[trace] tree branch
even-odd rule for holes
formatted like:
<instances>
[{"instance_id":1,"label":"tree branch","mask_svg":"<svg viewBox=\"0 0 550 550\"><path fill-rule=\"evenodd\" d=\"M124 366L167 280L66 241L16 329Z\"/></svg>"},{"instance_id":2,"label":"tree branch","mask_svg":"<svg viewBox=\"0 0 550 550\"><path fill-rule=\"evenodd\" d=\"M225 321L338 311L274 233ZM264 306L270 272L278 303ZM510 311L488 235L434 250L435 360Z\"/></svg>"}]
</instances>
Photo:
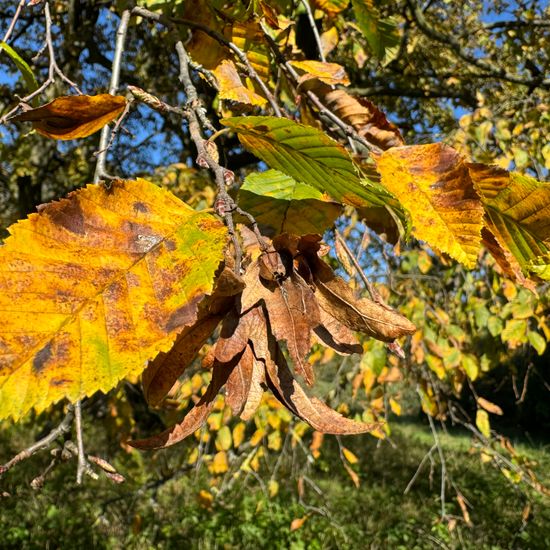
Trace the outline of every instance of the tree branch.
<instances>
[{"instance_id":1,"label":"tree branch","mask_svg":"<svg viewBox=\"0 0 550 550\"><path fill-rule=\"evenodd\" d=\"M429 24L424 15L423 11L417 6L413 0L407 0L412 16L420 30L427 36L438 42L447 46L461 59L467 63L476 67L484 72L486 76L501 79L510 82L527 86L534 86L547 89L550 88L550 79L526 79L520 76L514 75L499 67L487 61L465 52L460 43L454 36L444 34Z\"/></svg>"},{"instance_id":2,"label":"tree branch","mask_svg":"<svg viewBox=\"0 0 550 550\"><path fill-rule=\"evenodd\" d=\"M4 465L0 467L0 476L12 468L19 463L29 458L37 452L48 448L61 435L68 433L71 429L74 417L74 407L69 405L65 416L61 423L46 436L20 452Z\"/></svg>"},{"instance_id":3,"label":"tree branch","mask_svg":"<svg viewBox=\"0 0 550 550\"><path fill-rule=\"evenodd\" d=\"M122 14L117 32L115 51L113 59L110 85L108 94L115 95L118 89L121 69L121 61L124 50L125 42L130 15L130 10L125 10ZM108 125L105 125L102 130L98 149L96 169L94 176L94 183L98 183L103 178L112 179L106 172L106 158L110 143L109 144L110 129Z\"/></svg>"}]
</instances>

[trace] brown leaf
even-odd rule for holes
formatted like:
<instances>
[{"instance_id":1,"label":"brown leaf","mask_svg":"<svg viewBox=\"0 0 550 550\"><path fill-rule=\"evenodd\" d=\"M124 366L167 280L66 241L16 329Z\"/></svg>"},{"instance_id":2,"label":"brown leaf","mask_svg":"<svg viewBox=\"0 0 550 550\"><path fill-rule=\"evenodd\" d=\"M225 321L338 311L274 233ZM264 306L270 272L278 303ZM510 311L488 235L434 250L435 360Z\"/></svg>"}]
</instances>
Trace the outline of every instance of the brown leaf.
<instances>
[{"instance_id":1,"label":"brown leaf","mask_svg":"<svg viewBox=\"0 0 550 550\"><path fill-rule=\"evenodd\" d=\"M245 311L255 305L262 299L265 304L271 329L277 339L286 341L297 373L304 377L309 386L314 382L314 375L312 367L305 359L311 347L311 329L319 325L319 309L313 293L310 288L297 273L293 273L287 278L277 283L263 280L259 277L260 269L257 261L249 267L246 277L247 285L241 298L241 310Z\"/></svg>"},{"instance_id":2,"label":"brown leaf","mask_svg":"<svg viewBox=\"0 0 550 550\"><path fill-rule=\"evenodd\" d=\"M351 125L358 133L379 147L384 150L393 147L404 145L404 141L398 129L393 123L389 122L384 114L371 102L364 98L357 98L352 96L343 90L329 90L327 86L325 90L324 99L327 108L347 123Z\"/></svg>"},{"instance_id":3,"label":"brown leaf","mask_svg":"<svg viewBox=\"0 0 550 550\"><path fill-rule=\"evenodd\" d=\"M477 400L477 404L484 409L489 412L498 415L503 415L503 412L501 408L497 405L493 403L482 397L478 397Z\"/></svg>"},{"instance_id":4,"label":"brown leaf","mask_svg":"<svg viewBox=\"0 0 550 550\"><path fill-rule=\"evenodd\" d=\"M96 132L120 115L127 104L127 100L122 96L113 96L109 94L102 94L94 96L83 95L59 97L40 107L29 110L10 119L16 121L32 121L34 130L43 135L56 139L67 140L86 137Z\"/></svg>"},{"instance_id":5,"label":"brown leaf","mask_svg":"<svg viewBox=\"0 0 550 550\"><path fill-rule=\"evenodd\" d=\"M363 433L379 428L379 424L369 424L355 421L344 417L329 407L320 400L314 397L310 398L293 377L278 343L273 340L270 344L271 356L266 362L267 384L279 400L292 412L319 432L344 435Z\"/></svg>"},{"instance_id":6,"label":"brown leaf","mask_svg":"<svg viewBox=\"0 0 550 550\"><path fill-rule=\"evenodd\" d=\"M229 376L226 386L226 404L231 408L233 415L238 415L247 401L251 385L254 365L254 356L251 347L247 346L241 356L239 361Z\"/></svg>"},{"instance_id":7,"label":"brown leaf","mask_svg":"<svg viewBox=\"0 0 550 550\"><path fill-rule=\"evenodd\" d=\"M320 325L314 329L315 334L324 344L330 347L340 354L347 355L354 353L363 354L363 349L352 330L335 319L331 314L320 307Z\"/></svg>"},{"instance_id":8,"label":"brown leaf","mask_svg":"<svg viewBox=\"0 0 550 550\"><path fill-rule=\"evenodd\" d=\"M128 444L136 448L150 450L164 448L171 446L179 442L193 433L203 425L212 410L216 396L221 388L226 382L235 364L222 364L216 362L213 367L212 379L205 393L197 404L187 414L180 424L176 424L159 434L145 439L140 440L128 441Z\"/></svg>"},{"instance_id":9,"label":"brown leaf","mask_svg":"<svg viewBox=\"0 0 550 550\"><path fill-rule=\"evenodd\" d=\"M169 352L159 354L154 360L149 363L142 376L142 383L146 399L151 406L159 405L170 389L196 356L201 348L232 306L234 302L233 296L242 291L244 284L241 278L228 268L224 267L217 279L212 295L201 302L196 322L192 325L185 328L177 338L173 347Z\"/></svg>"},{"instance_id":10,"label":"brown leaf","mask_svg":"<svg viewBox=\"0 0 550 550\"><path fill-rule=\"evenodd\" d=\"M222 319L224 315L210 315L199 319L194 325L185 328L177 338L173 348L167 353L160 353L154 360L149 363L142 376L142 385L146 400L150 405L155 406L160 404L173 385L192 361Z\"/></svg>"},{"instance_id":11,"label":"brown leaf","mask_svg":"<svg viewBox=\"0 0 550 550\"><path fill-rule=\"evenodd\" d=\"M240 418L245 421L252 418L261 402L264 391L263 387L266 383L265 366L265 361L258 359L254 356L252 366L252 372L248 394L241 413Z\"/></svg>"},{"instance_id":12,"label":"brown leaf","mask_svg":"<svg viewBox=\"0 0 550 550\"><path fill-rule=\"evenodd\" d=\"M350 287L340 278L335 276L331 268L316 256L310 255L307 259L312 272L317 289L316 296L320 307L350 329L366 334L382 341L390 342L401 336L414 333L417 329L409 320L387 306L383 306L366 298L356 299Z\"/></svg>"}]
</instances>

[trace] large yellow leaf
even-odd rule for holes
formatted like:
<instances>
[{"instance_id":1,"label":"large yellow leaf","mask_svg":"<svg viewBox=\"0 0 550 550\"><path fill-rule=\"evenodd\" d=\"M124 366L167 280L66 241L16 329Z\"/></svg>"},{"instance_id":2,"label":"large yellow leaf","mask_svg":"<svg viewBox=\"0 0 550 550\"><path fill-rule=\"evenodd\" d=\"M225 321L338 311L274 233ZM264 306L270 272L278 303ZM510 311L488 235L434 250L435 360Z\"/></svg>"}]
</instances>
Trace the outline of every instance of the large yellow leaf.
<instances>
[{"instance_id":1,"label":"large yellow leaf","mask_svg":"<svg viewBox=\"0 0 550 550\"><path fill-rule=\"evenodd\" d=\"M524 273L534 272L541 278L550 279L550 184L538 181L531 177L513 172L508 172L498 167L472 163L469 167L471 177L489 216L488 228L500 246L511 251Z\"/></svg>"},{"instance_id":2,"label":"large yellow leaf","mask_svg":"<svg viewBox=\"0 0 550 550\"><path fill-rule=\"evenodd\" d=\"M410 213L413 223L413 232L416 237L447 254L471 268L475 266L481 243L480 235L482 226L483 208L470 179L468 169L464 160L454 149L442 144L430 144L388 149L377 160L377 168L381 175L382 185L395 195Z\"/></svg>"},{"instance_id":3,"label":"large yellow leaf","mask_svg":"<svg viewBox=\"0 0 550 550\"><path fill-rule=\"evenodd\" d=\"M27 111L11 119L17 121L29 121L33 123L33 127L38 133L51 138L62 140L68 140L86 137L98 131L121 114L125 107L127 102L123 96L113 96L109 94L101 94L94 96L83 95L59 97L40 107Z\"/></svg>"},{"instance_id":4,"label":"large yellow leaf","mask_svg":"<svg viewBox=\"0 0 550 550\"><path fill-rule=\"evenodd\" d=\"M68 198L48 205L10 228L11 235L0 249L0 418L19 418L32 408L40 411L65 396L73 401L100 390L108 391L127 375L138 375L159 352L168 350L181 328L195 322L198 302L212 290L214 274L223 256L226 239L226 228L210 214L196 212L171 194L144 180L114 182L111 188L91 186L70 194Z\"/></svg>"}]
</instances>

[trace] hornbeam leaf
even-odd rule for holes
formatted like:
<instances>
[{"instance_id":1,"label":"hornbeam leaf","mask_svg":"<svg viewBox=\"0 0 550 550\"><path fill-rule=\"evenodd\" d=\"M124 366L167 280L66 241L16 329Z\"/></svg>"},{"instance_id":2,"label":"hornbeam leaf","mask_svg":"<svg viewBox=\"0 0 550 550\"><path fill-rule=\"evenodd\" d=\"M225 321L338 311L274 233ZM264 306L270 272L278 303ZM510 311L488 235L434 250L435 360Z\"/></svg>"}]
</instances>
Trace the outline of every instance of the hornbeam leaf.
<instances>
[{"instance_id":1,"label":"hornbeam leaf","mask_svg":"<svg viewBox=\"0 0 550 550\"><path fill-rule=\"evenodd\" d=\"M98 391L107 392L127 375L138 375L158 353L168 351L180 331L197 320L197 304L212 291L215 273L222 259L227 239L226 228L210 214L196 212L171 194L144 180L132 181L115 181L109 189L94 184L72 193L66 199L46 205L36 214L10 227L10 235L0 250L0 418L19 418L32 408L40 411L65 397L75 401Z\"/></svg>"},{"instance_id":2,"label":"hornbeam leaf","mask_svg":"<svg viewBox=\"0 0 550 550\"><path fill-rule=\"evenodd\" d=\"M48 103L37 108L28 110L10 119L16 121L29 121L33 123L33 128L39 133L47 137L62 140L68 140L86 137L98 131L121 114L125 107L127 102L123 96L113 96L109 94L100 94L95 96L81 95L59 97Z\"/></svg>"},{"instance_id":3,"label":"hornbeam leaf","mask_svg":"<svg viewBox=\"0 0 550 550\"><path fill-rule=\"evenodd\" d=\"M285 118L260 116L256 117L236 117L223 119L221 122L236 132L243 146L273 168L282 172L297 181L311 186L324 193L328 193L333 199L359 208L371 206L389 205L392 198L397 203L387 190L380 192L372 182L360 180L349 154L342 146L324 133L310 126L306 126ZM406 228L406 213L400 211L399 216Z\"/></svg>"},{"instance_id":4,"label":"hornbeam leaf","mask_svg":"<svg viewBox=\"0 0 550 550\"><path fill-rule=\"evenodd\" d=\"M481 164L470 164L469 169L471 177L484 205L490 220L488 228L500 246L510 251L519 264L524 273L534 273L544 279L550 279L550 184L538 181L532 177Z\"/></svg>"},{"instance_id":5,"label":"hornbeam leaf","mask_svg":"<svg viewBox=\"0 0 550 550\"><path fill-rule=\"evenodd\" d=\"M341 212L341 206L329 200L326 196L316 189L298 182L294 179L276 170L269 170L265 172L248 174L239 191L239 204L241 208L253 215L258 223L275 234L289 233L294 234L323 233L325 229L332 225Z\"/></svg>"},{"instance_id":6,"label":"hornbeam leaf","mask_svg":"<svg viewBox=\"0 0 550 550\"><path fill-rule=\"evenodd\" d=\"M431 246L451 256L471 269L475 266L481 246L481 235L483 212L483 207L474 189L466 163L456 150L442 144L428 144L388 149L377 159L377 168L381 175L381 184L392 192L409 211L413 222L413 233L417 238L425 241Z\"/></svg>"}]
</instances>

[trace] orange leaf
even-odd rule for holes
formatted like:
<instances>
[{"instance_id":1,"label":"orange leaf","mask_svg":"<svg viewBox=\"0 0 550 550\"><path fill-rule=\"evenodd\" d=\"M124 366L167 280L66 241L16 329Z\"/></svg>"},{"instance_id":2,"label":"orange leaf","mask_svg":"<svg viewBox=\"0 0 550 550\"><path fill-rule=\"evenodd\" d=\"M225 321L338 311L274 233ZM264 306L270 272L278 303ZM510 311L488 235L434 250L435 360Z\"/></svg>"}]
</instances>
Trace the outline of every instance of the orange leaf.
<instances>
[{"instance_id":1,"label":"orange leaf","mask_svg":"<svg viewBox=\"0 0 550 550\"><path fill-rule=\"evenodd\" d=\"M244 86L233 62L229 60L223 60L213 72L219 84L219 98L230 100L240 103L261 106L266 104L267 100L253 91Z\"/></svg>"},{"instance_id":2,"label":"orange leaf","mask_svg":"<svg viewBox=\"0 0 550 550\"><path fill-rule=\"evenodd\" d=\"M50 138L62 140L68 140L86 137L98 131L121 114L128 101L122 96L113 96L109 94L101 94L94 96L83 95L59 97L43 106L29 110L10 119L16 121L29 121L33 123L33 128L39 133Z\"/></svg>"},{"instance_id":3,"label":"orange leaf","mask_svg":"<svg viewBox=\"0 0 550 550\"><path fill-rule=\"evenodd\" d=\"M489 401L482 397L478 397L477 400L478 405L487 411L494 414L499 415L503 415L503 412L501 408L497 405Z\"/></svg>"}]
</instances>

